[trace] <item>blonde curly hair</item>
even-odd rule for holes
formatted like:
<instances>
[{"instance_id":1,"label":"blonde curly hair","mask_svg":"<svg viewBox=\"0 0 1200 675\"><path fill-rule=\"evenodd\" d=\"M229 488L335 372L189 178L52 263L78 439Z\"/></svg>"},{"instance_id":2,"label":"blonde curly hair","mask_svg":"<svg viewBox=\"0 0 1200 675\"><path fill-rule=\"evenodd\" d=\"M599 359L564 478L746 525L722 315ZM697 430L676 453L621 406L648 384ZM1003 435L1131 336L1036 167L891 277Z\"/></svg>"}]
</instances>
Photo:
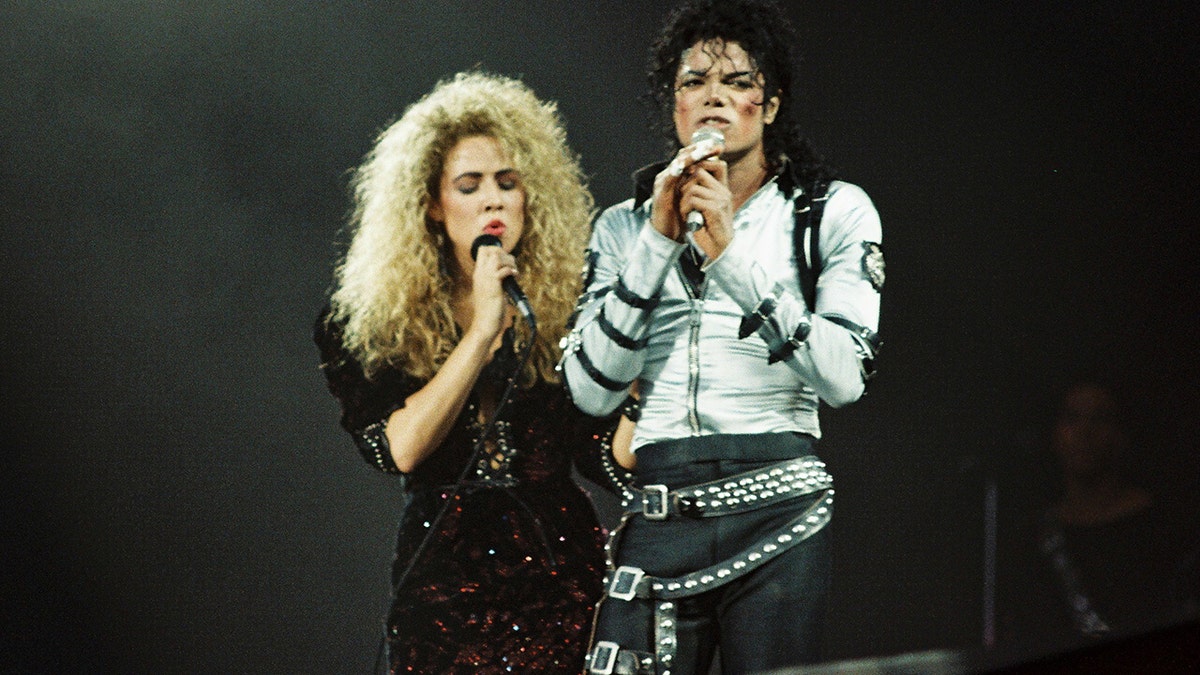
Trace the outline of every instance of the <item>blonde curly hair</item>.
<instances>
[{"instance_id":1,"label":"blonde curly hair","mask_svg":"<svg viewBox=\"0 0 1200 675\"><path fill-rule=\"evenodd\" d=\"M519 173L526 194L524 231L516 253L521 283L538 318L539 330L521 380L528 385L537 379L556 383L559 342L579 291L579 278L594 205L576 155L567 146L565 129L554 102L541 102L526 85L508 77L468 71L441 82L385 130L352 178L354 210L349 223L350 245L336 272L329 320L342 325L343 347L360 362L368 379L386 368L396 368L421 381L432 378L460 339L450 305L453 282L442 261L445 232L428 216L428 207L437 196L445 158L462 137L481 136L495 137ZM529 344L529 327L518 321L517 343Z\"/></svg>"}]
</instances>

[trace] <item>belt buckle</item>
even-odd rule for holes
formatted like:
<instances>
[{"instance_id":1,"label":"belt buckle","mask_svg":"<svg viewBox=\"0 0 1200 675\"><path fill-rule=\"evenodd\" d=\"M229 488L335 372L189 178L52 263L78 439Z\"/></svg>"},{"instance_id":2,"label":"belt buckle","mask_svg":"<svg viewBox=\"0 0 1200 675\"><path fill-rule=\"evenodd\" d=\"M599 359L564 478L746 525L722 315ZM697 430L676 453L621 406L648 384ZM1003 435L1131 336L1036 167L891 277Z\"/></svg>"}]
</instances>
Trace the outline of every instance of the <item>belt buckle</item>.
<instances>
[{"instance_id":1,"label":"belt buckle","mask_svg":"<svg viewBox=\"0 0 1200 675\"><path fill-rule=\"evenodd\" d=\"M642 512L647 520L661 521L667 519L669 513L668 490L667 486L662 484L656 484L643 487L642 502Z\"/></svg>"},{"instance_id":2,"label":"belt buckle","mask_svg":"<svg viewBox=\"0 0 1200 675\"><path fill-rule=\"evenodd\" d=\"M597 643L589 656L590 662L588 669L588 673L595 675L611 675L614 671L620 647L617 643L608 641L601 641Z\"/></svg>"},{"instance_id":3,"label":"belt buckle","mask_svg":"<svg viewBox=\"0 0 1200 675\"><path fill-rule=\"evenodd\" d=\"M616 569L608 589L608 596L621 600L629 601L636 597L637 586L645 575L644 571L640 568L628 566L621 566Z\"/></svg>"}]
</instances>

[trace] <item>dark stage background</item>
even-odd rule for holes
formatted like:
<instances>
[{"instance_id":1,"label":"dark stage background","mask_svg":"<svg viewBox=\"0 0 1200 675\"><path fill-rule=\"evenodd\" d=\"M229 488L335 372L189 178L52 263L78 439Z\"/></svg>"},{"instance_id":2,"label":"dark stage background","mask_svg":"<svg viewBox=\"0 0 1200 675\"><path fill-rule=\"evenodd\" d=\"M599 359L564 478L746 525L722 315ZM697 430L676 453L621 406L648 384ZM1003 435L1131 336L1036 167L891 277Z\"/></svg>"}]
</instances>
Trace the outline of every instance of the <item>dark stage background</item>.
<instances>
[{"instance_id":1,"label":"dark stage background","mask_svg":"<svg viewBox=\"0 0 1200 675\"><path fill-rule=\"evenodd\" d=\"M61 1L11 0L0 8L0 178L3 344L3 648L18 670L144 673L367 673L374 659L401 496L394 481L367 468L340 429L308 335L328 285L347 206L346 177L382 126L441 78L474 65L526 79L542 97L558 100L600 206L625 198L631 170L661 156L639 102L645 49L664 11L658 3ZM874 198L884 221L889 277L884 300L882 373L863 402L826 415L824 453L839 483L834 601L829 622L829 657L852 658L980 644L983 477L1037 476L1039 414L1063 377L1081 367L1100 367L1128 380L1138 434L1134 473L1164 495L1196 490L1197 182L1200 178L1197 13L1185 2L1101 2L1052 8L1044 3L796 3L793 12L802 37L803 124L819 149ZM1002 490L1001 509L1018 506Z\"/></svg>"}]
</instances>

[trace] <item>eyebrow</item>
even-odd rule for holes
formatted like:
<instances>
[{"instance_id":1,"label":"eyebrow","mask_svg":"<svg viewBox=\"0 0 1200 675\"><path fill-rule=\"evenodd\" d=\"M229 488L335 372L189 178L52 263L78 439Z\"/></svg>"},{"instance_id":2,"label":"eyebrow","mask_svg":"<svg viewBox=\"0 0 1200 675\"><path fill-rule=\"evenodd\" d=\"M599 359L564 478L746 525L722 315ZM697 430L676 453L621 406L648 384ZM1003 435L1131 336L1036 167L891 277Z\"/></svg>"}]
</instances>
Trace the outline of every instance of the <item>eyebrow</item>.
<instances>
[{"instance_id":1,"label":"eyebrow","mask_svg":"<svg viewBox=\"0 0 1200 675\"><path fill-rule=\"evenodd\" d=\"M484 172L473 171L471 172L465 172L456 176L451 179L453 183L464 178L469 178L480 179L485 175ZM508 173L517 173L516 168L505 168L497 171L492 175L499 176Z\"/></svg>"},{"instance_id":2,"label":"eyebrow","mask_svg":"<svg viewBox=\"0 0 1200 675\"><path fill-rule=\"evenodd\" d=\"M758 71L752 70L747 70L745 71L736 71L724 74L722 79L727 79L748 76L752 76ZM688 76L692 75L697 76L705 76L711 71L711 67L703 70L695 70L684 67L681 72L681 76Z\"/></svg>"}]
</instances>

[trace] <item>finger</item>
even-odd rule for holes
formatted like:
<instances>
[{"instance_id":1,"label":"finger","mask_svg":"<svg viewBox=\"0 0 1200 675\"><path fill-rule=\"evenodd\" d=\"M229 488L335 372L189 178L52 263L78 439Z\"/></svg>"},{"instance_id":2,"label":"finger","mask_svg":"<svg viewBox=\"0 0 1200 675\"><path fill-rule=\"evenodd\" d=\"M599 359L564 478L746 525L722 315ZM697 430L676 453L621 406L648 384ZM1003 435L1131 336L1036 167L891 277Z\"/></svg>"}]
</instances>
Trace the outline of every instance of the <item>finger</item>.
<instances>
[{"instance_id":1,"label":"finger","mask_svg":"<svg viewBox=\"0 0 1200 675\"><path fill-rule=\"evenodd\" d=\"M504 266L516 267L516 261L515 256L498 246L486 246L478 248L477 259L477 266L481 264L486 267L494 269Z\"/></svg>"},{"instance_id":2,"label":"finger","mask_svg":"<svg viewBox=\"0 0 1200 675\"><path fill-rule=\"evenodd\" d=\"M724 147L722 143L716 143L709 141L691 145L686 148L691 159L695 162L700 162L713 157L717 157L723 151Z\"/></svg>"},{"instance_id":3,"label":"finger","mask_svg":"<svg viewBox=\"0 0 1200 675\"><path fill-rule=\"evenodd\" d=\"M680 186L680 192L681 200L688 195L694 197L702 195L707 198L715 199L725 190L725 186L717 181L712 175L704 171L699 171L685 183Z\"/></svg>"},{"instance_id":4,"label":"finger","mask_svg":"<svg viewBox=\"0 0 1200 675\"><path fill-rule=\"evenodd\" d=\"M689 213L693 211L698 211L707 216L718 207L715 195L710 191L706 191L700 188L685 192L681 197L680 204L680 211L684 213Z\"/></svg>"},{"instance_id":5,"label":"finger","mask_svg":"<svg viewBox=\"0 0 1200 675\"><path fill-rule=\"evenodd\" d=\"M723 145L708 143L700 143L682 147L664 170L663 173L672 178L677 178L687 173L692 166L698 163L718 156L723 150Z\"/></svg>"},{"instance_id":6,"label":"finger","mask_svg":"<svg viewBox=\"0 0 1200 675\"><path fill-rule=\"evenodd\" d=\"M475 270L478 272L484 272L495 269L498 263L499 247L491 246L480 246L477 252L475 263Z\"/></svg>"},{"instance_id":7,"label":"finger","mask_svg":"<svg viewBox=\"0 0 1200 675\"><path fill-rule=\"evenodd\" d=\"M709 181L725 184L727 175L727 163L723 160L714 157L709 158L697 163L692 167L691 172L693 176L703 177Z\"/></svg>"},{"instance_id":8,"label":"finger","mask_svg":"<svg viewBox=\"0 0 1200 675\"><path fill-rule=\"evenodd\" d=\"M727 178L728 166L726 162L718 158L714 158L706 162L705 168L712 176L715 180L722 184L727 184Z\"/></svg>"}]
</instances>

